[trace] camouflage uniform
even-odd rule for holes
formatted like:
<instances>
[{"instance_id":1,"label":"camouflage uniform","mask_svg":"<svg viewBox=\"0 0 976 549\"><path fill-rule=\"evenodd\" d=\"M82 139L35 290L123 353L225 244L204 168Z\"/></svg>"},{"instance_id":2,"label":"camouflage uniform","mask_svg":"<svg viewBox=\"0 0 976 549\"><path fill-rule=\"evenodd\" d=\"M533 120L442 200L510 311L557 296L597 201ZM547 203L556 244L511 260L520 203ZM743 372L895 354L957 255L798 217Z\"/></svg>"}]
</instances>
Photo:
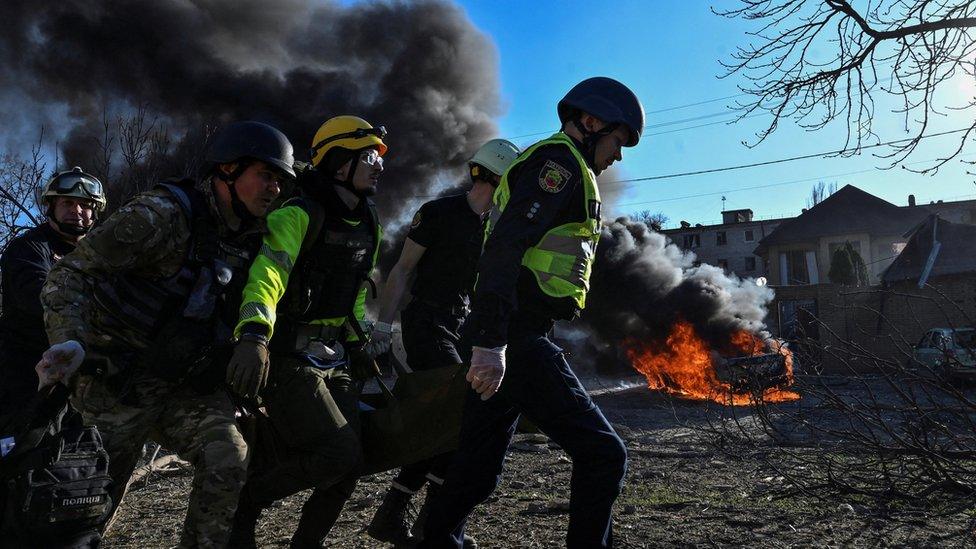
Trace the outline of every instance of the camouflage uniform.
<instances>
[{"instance_id":1,"label":"camouflage uniform","mask_svg":"<svg viewBox=\"0 0 976 549\"><path fill-rule=\"evenodd\" d=\"M225 547L241 488L245 480L248 460L248 449L235 421L235 407L224 390L196 391L185 381L160 377L155 371L142 366L145 357L168 351L152 341L159 335L126 318L139 319L148 313L123 293L141 284L150 289L185 272L193 228L183 208L169 191L157 189L136 197L89 234L74 251L52 270L42 293L48 337L52 343L75 340L83 343L89 356L108 356L112 365L105 376L77 375L73 381L72 405L82 413L86 423L100 427L110 456L110 468L118 503L146 440L151 438L193 464L195 471L192 491L180 543L180 547ZM264 231L263 222L241 235L233 235L223 222L217 222L217 234L222 245L238 243ZM212 216L220 218L208 183L197 187L204 194ZM160 318L149 318L156 326Z\"/></svg>"}]
</instances>

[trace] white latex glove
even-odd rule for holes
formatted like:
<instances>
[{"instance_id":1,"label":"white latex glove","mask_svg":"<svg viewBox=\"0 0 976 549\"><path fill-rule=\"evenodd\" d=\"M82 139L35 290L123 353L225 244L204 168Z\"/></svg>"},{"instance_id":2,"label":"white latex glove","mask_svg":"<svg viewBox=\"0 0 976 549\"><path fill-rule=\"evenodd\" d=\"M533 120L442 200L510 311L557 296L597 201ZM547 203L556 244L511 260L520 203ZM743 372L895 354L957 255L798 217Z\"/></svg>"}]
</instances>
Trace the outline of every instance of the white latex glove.
<instances>
[{"instance_id":1,"label":"white latex glove","mask_svg":"<svg viewBox=\"0 0 976 549\"><path fill-rule=\"evenodd\" d=\"M487 400L497 392L503 380L505 371L505 354L506 346L489 349L475 346L472 350L471 364L465 379L471 383L472 388L481 395L481 400Z\"/></svg>"},{"instance_id":2,"label":"white latex glove","mask_svg":"<svg viewBox=\"0 0 976 549\"><path fill-rule=\"evenodd\" d=\"M392 341L392 324L383 322L376 322L370 334L370 340L365 349L370 358L375 358L390 349Z\"/></svg>"},{"instance_id":3,"label":"white latex glove","mask_svg":"<svg viewBox=\"0 0 976 549\"><path fill-rule=\"evenodd\" d=\"M79 368L85 357L85 351L81 344L73 339L53 345L43 353L42 357L35 367L39 380L38 389L63 381L67 381Z\"/></svg>"}]
</instances>

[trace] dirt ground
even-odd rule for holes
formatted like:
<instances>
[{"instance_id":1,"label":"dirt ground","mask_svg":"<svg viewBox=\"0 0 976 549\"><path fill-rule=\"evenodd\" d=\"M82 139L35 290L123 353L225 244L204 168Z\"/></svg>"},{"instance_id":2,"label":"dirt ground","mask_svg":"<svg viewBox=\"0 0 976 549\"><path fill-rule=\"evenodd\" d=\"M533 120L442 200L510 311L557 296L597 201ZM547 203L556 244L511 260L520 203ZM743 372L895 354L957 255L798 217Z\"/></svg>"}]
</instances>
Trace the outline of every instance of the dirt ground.
<instances>
[{"instance_id":1,"label":"dirt ground","mask_svg":"<svg viewBox=\"0 0 976 549\"><path fill-rule=\"evenodd\" d=\"M976 503L963 506L964 510L940 515L910 510L881 510L857 503L792 494L784 497L783 477L757 457L762 448L739 448L732 452L719 451L707 441L706 428L730 412L715 405L675 400L639 387L595 397L628 444L629 470L624 488L615 508L615 537L619 547L956 547L975 546ZM483 548L562 547L568 519L568 502L571 465L566 455L540 435L519 434L508 458L503 482L488 503L478 508L470 519L468 531ZM162 547L176 545L189 487L189 472L152 474L131 491L106 542L105 547ZM386 491L391 475L387 473L364 478L328 541L330 547L382 547L362 531ZM259 546L286 546L307 492L280 502L263 517L259 527Z\"/></svg>"}]
</instances>

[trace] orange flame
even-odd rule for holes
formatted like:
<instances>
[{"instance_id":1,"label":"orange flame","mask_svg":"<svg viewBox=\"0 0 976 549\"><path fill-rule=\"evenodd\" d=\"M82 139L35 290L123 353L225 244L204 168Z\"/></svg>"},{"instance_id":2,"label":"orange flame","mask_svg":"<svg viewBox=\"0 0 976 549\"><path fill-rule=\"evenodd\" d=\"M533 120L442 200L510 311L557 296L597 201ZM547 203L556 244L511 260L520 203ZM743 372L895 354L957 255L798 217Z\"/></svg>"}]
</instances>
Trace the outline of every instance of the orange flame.
<instances>
[{"instance_id":1,"label":"orange flame","mask_svg":"<svg viewBox=\"0 0 976 549\"><path fill-rule=\"evenodd\" d=\"M630 342L628 355L634 367L646 377L649 389L660 390L682 398L708 400L727 405L748 405L760 400L766 402L784 402L801 398L797 393L778 387L765 388L761 396L750 393L736 393L730 385L718 378L713 359L716 355L704 340L698 336L691 324L685 321L678 321L664 343L652 343ZM775 340L763 341L750 332L738 331L730 339L730 347L741 356L751 356L772 352L779 352L785 356L785 387L793 383L792 354L787 348Z\"/></svg>"}]
</instances>

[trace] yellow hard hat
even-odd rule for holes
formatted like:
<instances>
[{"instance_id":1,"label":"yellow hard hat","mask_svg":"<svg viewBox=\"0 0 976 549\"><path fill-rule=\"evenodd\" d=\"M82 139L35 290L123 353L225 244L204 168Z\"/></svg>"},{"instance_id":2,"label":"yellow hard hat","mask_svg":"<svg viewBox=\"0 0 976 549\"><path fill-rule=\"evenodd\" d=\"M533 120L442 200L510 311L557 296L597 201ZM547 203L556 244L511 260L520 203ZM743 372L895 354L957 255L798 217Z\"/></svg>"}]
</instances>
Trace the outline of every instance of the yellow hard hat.
<instances>
[{"instance_id":1,"label":"yellow hard hat","mask_svg":"<svg viewBox=\"0 0 976 549\"><path fill-rule=\"evenodd\" d=\"M386 131L384 126L373 127L370 123L356 116L343 115L331 118L321 125L313 137L311 152L311 161L313 166L317 166L331 149L339 147L351 150L358 150L375 146L381 156L387 151L387 147L383 140L386 135Z\"/></svg>"}]
</instances>

